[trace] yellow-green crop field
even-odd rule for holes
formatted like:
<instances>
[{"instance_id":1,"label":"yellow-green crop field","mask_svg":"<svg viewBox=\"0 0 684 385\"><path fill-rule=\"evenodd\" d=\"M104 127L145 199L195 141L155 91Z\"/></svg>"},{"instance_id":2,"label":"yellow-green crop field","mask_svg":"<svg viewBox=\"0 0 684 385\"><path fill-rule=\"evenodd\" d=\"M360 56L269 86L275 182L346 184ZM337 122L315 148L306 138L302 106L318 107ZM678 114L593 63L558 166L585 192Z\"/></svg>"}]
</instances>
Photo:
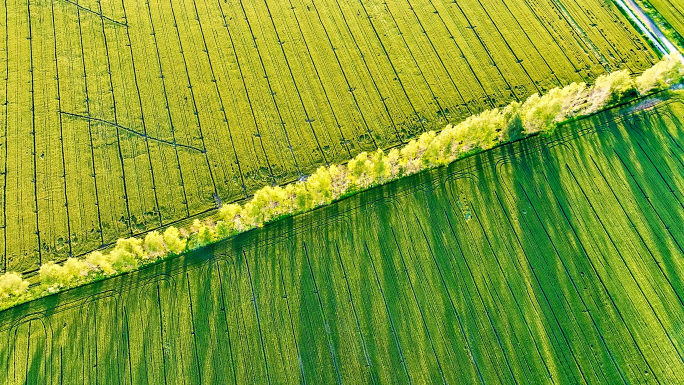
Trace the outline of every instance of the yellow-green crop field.
<instances>
[{"instance_id":1,"label":"yellow-green crop field","mask_svg":"<svg viewBox=\"0 0 684 385\"><path fill-rule=\"evenodd\" d=\"M404 178L307 213L276 222L203 249L128 274L35 300L0 313L0 383L7 384L377 384L677 384L684 376L684 250L684 99L682 93L663 93L562 126L550 137L538 136L493 149L445 167Z\"/></svg>"},{"instance_id":2,"label":"yellow-green crop field","mask_svg":"<svg viewBox=\"0 0 684 385\"><path fill-rule=\"evenodd\" d=\"M265 184L283 184L310 174L320 165L343 162L359 152L398 145L424 131L460 120L471 114L578 80L589 82L601 74L624 67L637 74L657 60L655 53L611 2L598 0L466 0L457 2L444 0L216 0L4 0L0 6L0 172L0 270L31 272L45 262L83 254L125 236L137 235L210 212L222 203L242 199Z\"/></svg>"}]
</instances>

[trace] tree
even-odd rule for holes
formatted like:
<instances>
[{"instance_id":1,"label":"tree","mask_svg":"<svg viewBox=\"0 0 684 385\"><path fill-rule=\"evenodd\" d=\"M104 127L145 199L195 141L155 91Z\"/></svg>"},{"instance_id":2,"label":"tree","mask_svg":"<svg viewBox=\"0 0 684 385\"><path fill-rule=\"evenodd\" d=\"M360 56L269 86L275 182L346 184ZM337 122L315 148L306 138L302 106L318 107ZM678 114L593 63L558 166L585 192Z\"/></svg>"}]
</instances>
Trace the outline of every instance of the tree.
<instances>
[{"instance_id":1,"label":"tree","mask_svg":"<svg viewBox=\"0 0 684 385\"><path fill-rule=\"evenodd\" d=\"M214 242L216 238L215 228L212 224L208 223L202 223L199 219L195 219L193 222L191 229L192 229L194 235L191 239L191 244L189 247L190 249L194 249L205 246Z\"/></svg>"},{"instance_id":2,"label":"tree","mask_svg":"<svg viewBox=\"0 0 684 385\"><path fill-rule=\"evenodd\" d=\"M177 255L181 254L186 251L187 239L185 239L180 236L180 231L176 228L172 226L166 229L163 235L164 241L166 245L168 250L173 254Z\"/></svg>"},{"instance_id":3,"label":"tree","mask_svg":"<svg viewBox=\"0 0 684 385\"><path fill-rule=\"evenodd\" d=\"M40 278L41 283L48 287L48 291L55 291L63 286L65 282L65 275L63 267L57 264L53 261L49 261L46 263L42 264L40 268L38 273Z\"/></svg>"},{"instance_id":4,"label":"tree","mask_svg":"<svg viewBox=\"0 0 684 385\"><path fill-rule=\"evenodd\" d=\"M577 115L586 115L594 113L602 109L607 105L614 103L620 100L626 95L635 91L635 83L627 70L623 70L599 76L589 90L587 96L585 105Z\"/></svg>"},{"instance_id":5,"label":"tree","mask_svg":"<svg viewBox=\"0 0 684 385\"><path fill-rule=\"evenodd\" d=\"M63 271L65 279L70 283L74 283L77 281L82 281L86 279L90 273L95 270L84 260L77 258L72 257L67 259L63 266Z\"/></svg>"},{"instance_id":6,"label":"tree","mask_svg":"<svg viewBox=\"0 0 684 385\"><path fill-rule=\"evenodd\" d=\"M95 251L86 256L86 262L106 276L112 275L116 273L111 264L110 260L108 256L99 251Z\"/></svg>"},{"instance_id":7,"label":"tree","mask_svg":"<svg viewBox=\"0 0 684 385\"><path fill-rule=\"evenodd\" d=\"M519 102L512 102L500 111L501 119L501 124L497 139L499 142L503 143L517 140L523 137L523 131L522 120L520 115L521 105Z\"/></svg>"},{"instance_id":8,"label":"tree","mask_svg":"<svg viewBox=\"0 0 684 385\"><path fill-rule=\"evenodd\" d=\"M332 180L329 168L322 166L317 169L315 173L308 177L305 182L305 186L310 195L312 201L312 205L316 206L330 203L333 198L333 191Z\"/></svg>"},{"instance_id":9,"label":"tree","mask_svg":"<svg viewBox=\"0 0 684 385\"><path fill-rule=\"evenodd\" d=\"M370 162L370 171L372 175L373 184L380 184L391 178L391 166L388 158L385 154L383 150L379 149L371 156Z\"/></svg>"},{"instance_id":10,"label":"tree","mask_svg":"<svg viewBox=\"0 0 684 385\"><path fill-rule=\"evenodd\" d=\"M304 182L298 182L293 185L288 185L288 187L292 186L291 193L289 190L288 193L292 195L292 206L289 211L290 213L294 213L298 211L306 211L310 210L316 206L316 202L314 198L314 192L309 187L309 181L308 179Z\"/></svg>"},{"instance_id":11,"label":"tree","mask_svg":"<svg viewBox=\"0 0 684 385\"><path fill-rule=\"evenodd\" d=\"M164 241L164 236L157 231L152 231L146 235L144 242L144 248L148 257L153 258L158 258L166 254L168 250Z\"/></svg>"},{"instance_id":12,"label":"tree","mask_svg":"<svg viewBox=\"0 0 684 385\"><path fill-rule=\"evenodd\" d=\"M396 179L401 176L403 172L401 164L401 152L396 148L392 148L389 152L387 156L388 163L390 168L390 179L392 180Z\"/></svg>"},{"instance_id":13,"label":"tree","mask_svg":"<svg viewBox=\"0 0 684 385\"><path fill-rule=\"evenodd\" d=\"M217 225L217 235L221 240L231 235L235 231L241 231L244 229L244 225L241 219L241 215L243 208L238 204L232 203L220 207L218 215L220 219Z\"/></svg>"},{"instance_id":14,"label":"tree","mask_svg":"<svg viewBox=\"0 0 684 385\"><path fill-rule=\"evenodd\" d=\"M8 272L0 276L0 299L5 299L11 296L18 296L26 292L29 286L29 282L23 279L18 273L12 272Z\"/></svg>"},{"instance_id":15,"label":"tree","mask_svg":"<svg viewBox=\"0 0 684 385\"><path fill-rule=\"evenodd\" d=\"M349 187L349 182L347 178L348 170L345 166L331 165L328 168L328 174L330 175L331 185L331 201L337 199L346 193Z\"/></svg>"},{"instance_id":16,"label":"tree","mask_svg":"<svg viewBox=\"0 0 684 385\"><path fill-rule=\"evenodd\" d=\"M520 113L525 134L531 134L546 131L552 131L556 123L566 120L568 117L575 116L579 113L586 102L587 96L587 89L585 83L573 83L563 88L554 88L543 96L535 94L528 98L522 106Z\"/></svg>"},{"instance_id":17,"label":"tree","mask_svg":"<svg viewBox=\"0 0 684 385\"><path fill-rule=\"evenodd\" d=\"M347 167L348 171L347 178L351 187L356 188L356 189L366 187L370 184L369 175L368 176L369 169L368 152L361 152L354 158L349 161Z\"/></svg>"},{"instance_id":18,"label":"tree","mask_svg":"<svg viewBox=\"0 0 684 385\"><path fill-rule=\"evenodd\" d=\"M144 255L144 251L142 247L142 240L131 238L125 239L118 239L115 248L109 252L108 257L110 263L113 269L118 272L123 272L135 269L138 265L138 258L140 258Z\"/></svg>"},{"instance_id":19,"label":"tree","mask_svg":"<svg viewBox=\"0 0 684 385\"><path fill-rule=\"evenodd\" d=\"M636 86L638 91L641 95L645 95L650 92L669 88L669 87L682 81L684 77L684 66L681 55L677 53L672 53L667 55L659 62L645 71L640 76L635 79Z\"/></svg>"}]
</instances>

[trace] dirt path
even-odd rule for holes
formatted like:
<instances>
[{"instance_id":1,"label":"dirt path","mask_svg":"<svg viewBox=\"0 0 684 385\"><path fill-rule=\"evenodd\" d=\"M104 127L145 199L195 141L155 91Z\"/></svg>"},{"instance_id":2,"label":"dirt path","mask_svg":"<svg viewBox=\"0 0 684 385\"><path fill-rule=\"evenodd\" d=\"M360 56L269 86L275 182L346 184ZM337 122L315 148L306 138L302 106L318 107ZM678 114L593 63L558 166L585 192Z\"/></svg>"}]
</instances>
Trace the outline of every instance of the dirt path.
<instances>
[{"instance_id":1,"label":"dirt path","mask_svg":"<svg viewBox=\"0 0 684 385\"><path fill-rule=\"evenodd\" d=\"M657 25L643 10L634 0L616 0L617 3L637 25L642 32L651 40L659 51L665 55L674 52L678 52L678 51L674 44L665 36Z\"/></svg>"}]
</instances>

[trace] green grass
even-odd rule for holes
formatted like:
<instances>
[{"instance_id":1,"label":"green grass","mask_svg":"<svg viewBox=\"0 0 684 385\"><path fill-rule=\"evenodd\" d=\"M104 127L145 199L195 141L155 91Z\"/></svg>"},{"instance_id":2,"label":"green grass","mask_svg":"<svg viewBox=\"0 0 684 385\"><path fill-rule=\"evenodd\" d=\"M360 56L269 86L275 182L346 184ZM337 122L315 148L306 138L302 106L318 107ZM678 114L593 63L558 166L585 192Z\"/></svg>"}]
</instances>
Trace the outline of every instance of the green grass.
<instances>
[{"instance_id":1,"label":"green grass","mask_svg":"<svg viewBox=\"0 0 684 385\"><path fill-rule=\"evenodd\" d=\"M623 67L637 73L653 64L657 56L612 4L600 4L592 0L488 1L407 0L384 2L374 0L184 1L8 0L0 10L0 73L4 74L0 95L0 154L1 176L0 269L25 272L36 270L41 263L87 252L116 240L206 214L221 203L242 199L265 184L290 182L312 172L319 164L344 162L361 151L395 146L425 130L439 128L483 110L575 81L590 81L603 73Z\"/></svg>"},{"instance_id":2,"label":"green grass","mask_svg":"<svg viewBox=\"0 0 684 385\"><path fill-rule=\"evenodd\" d=\"M132 273L34 301L0 313L0 363L0 382L128 383L132 384L185 383L427 383L674 383L684 377L684 318L683 287L684 151L684 101L681 93L663 93L568 124L549 137L538 136L491 150L437 170L422 173L350 197L332 205L274 223L197 252Z\"/></svg>"}]
</instances>

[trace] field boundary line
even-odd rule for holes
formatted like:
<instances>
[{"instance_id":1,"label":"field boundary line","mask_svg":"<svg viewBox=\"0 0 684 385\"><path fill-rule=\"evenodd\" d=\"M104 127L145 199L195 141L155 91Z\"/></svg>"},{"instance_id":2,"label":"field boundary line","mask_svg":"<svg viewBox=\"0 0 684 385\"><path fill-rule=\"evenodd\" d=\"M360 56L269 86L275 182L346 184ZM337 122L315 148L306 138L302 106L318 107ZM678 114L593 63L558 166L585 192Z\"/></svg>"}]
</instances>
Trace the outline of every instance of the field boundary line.
<instances>
[{"instance_id":1,"label":"field boundary line","mask_svg":"<svg viewBox=\"0 0 684 385\"><path fill-rule=\"evenodd\" d=\"M71 224L71 218L69 208L68 191L66 175L66 166L63 129L63 122L62 115L60 112L59 116L60 148L61 148L62 164L64 191L64 197L65 201L67 229L68 233L69 257L73 256ZM62 111L62 102L60 84L58 60L57 47L57 36L55 22L54 1L51 1L51 10L54 45L54 50L55 76L59 111Z\"/></svg>"},{"instance_id":2,"label":"field boundary line","mask_svg":"<svg viewBox=\"0 0 684 385\"><path fill-rule=\"evenodd\" d=\"M8 100L9 94L8 86L9 74L9 60L6 60L4 79L5 99L3 106L1 107L5 109L4 130L4 144L5 162L3 176L4 181L3 186L3 236L4 240L3 247L2 264L3 266L2 271L7 272L7 186L8 164L7 160L8 154L8 126L9 122L8 113L8 108L9 104ZM8 8L7 4L8 0L4 0L5 17L4 21L5 27L5 49L7 57L9 58L9 32L7 27L8 23Z\"/></svg>"},{"instance_id":3,"label":"field boundary line","mask_svg":"<svg viewBox=\"0 0 684 385\"><path fill-rule=\"evenodd\" d=\"M34 74L35 70L34 65L33 28L31 18L31 7L30 0L27 1L28 27L29 31L30 63L31 83L30 87L31 101L31 126L31 133L33 141L32 155L33 157L33 174L34 196L35 223L36 229L38 255L39 265L42 265L42 245L40 233L39 208L38 200L37 161L36 133L35 94L35 78Z\"/></svg>"},{"instance_id":4,"label":"field boundary line","mask_svg":"<svg viewBox=\"0 0 684 385\"><path fill-rule=\"evenodd\" d=\"M58 265L51 265L37 277L41 284L31 286L30 291L20 289L16 297L6 302L13 305L44 292L52 292L137 269L205 246L289 216L299 214L403 177L444 166L487 150L542 133L550 134L560 125L592 117L606 110L619 109L626 111L629 106L643 100L636 96L648 97L679 84L684 78L684 67L677 56L670 55L638 77L630 77L626 70L604 76L602 81L589 87L574 83L563 89L556 88L544 96L534 95L522 104L514 102L502 110L496 109L474 116L454 126L449 125L439 132L425 133L400 150L394 149L388 154L381 150L370 154L364 152L347 163L320 168L309 178L283 188L267 186L258 192L250 202L222 206L218 217L197 220L182 232L175 228L169 228L162 238L162 253L154 252L150 242L161 237L159 233L144 241L139 238L117 239L117 248L102 257L102 261L115 260L130 254L131 262L114 271L106 270L100 262L88 264L85 260L72 260L71 263L83 264L85 281ZM58 281L53 285L41 280L53 269L58 274L67 274L64 281ZM663 102L680 100L681 92L666 93ZM593 130L580 128L565 136L574 137ZM616 81L625 84L622 90L612 90ZM477 137L468 136L473 130L484 131ZM563 143L558 140L548 142L546 148ZM597 102L593 95L603 95Z\"/></svg>"}]
</instances>

